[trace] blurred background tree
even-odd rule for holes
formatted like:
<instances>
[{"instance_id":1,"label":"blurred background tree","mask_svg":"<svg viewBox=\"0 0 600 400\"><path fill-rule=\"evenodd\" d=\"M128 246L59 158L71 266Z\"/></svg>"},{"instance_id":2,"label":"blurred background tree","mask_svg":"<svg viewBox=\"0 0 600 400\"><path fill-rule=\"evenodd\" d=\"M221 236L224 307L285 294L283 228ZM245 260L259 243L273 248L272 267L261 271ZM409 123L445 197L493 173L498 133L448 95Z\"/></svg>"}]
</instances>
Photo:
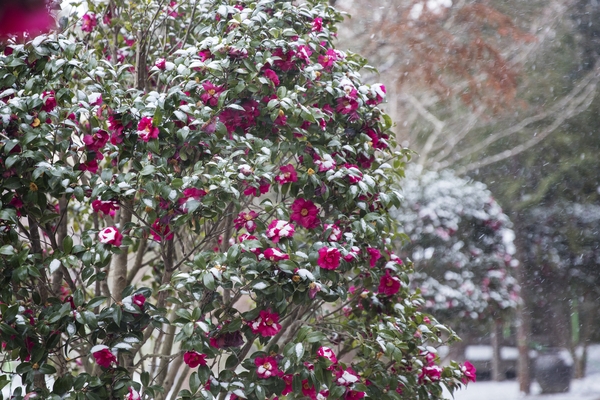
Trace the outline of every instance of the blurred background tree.
<instances>
[{"instance_id":1,"label":"blurred background tree","mask_svg":"<svg viewBox=\"0 0 600 400\"><path fill-rule=\"evenodd\" d=\"M415 162L429 170L453 169L458 176L467 176L485 183L514 224L516 257L523 262L516 272L523 288L524 305L514 321L519 334L521 391L529 391L527 350L532 343L542 347L559 346L570 348L578 363L578 375L583 373L584 352L575 352L576 347L587 343L598 329L590 323L598 320L596 308L589 306L587 290L595 289L595 277L586 277L594 264L588 255L599 247L593 218L573 210L587 210L599 204L598 159L598 110L597 87L600 76L598 67L600 6L593 0L515 1L427 0L338 0L335 5L352 15L352 19L339 34L342 45L367 55L379 69L380 79L395 84L388 88L390 113L399 122L395 129L398 142L418 152ZM560 244L560 266L539 255L552 252L557 240ZM586 269L578 268L578 260L587 260ZM551 318L529 318L533 315L555 315Z\"/></svg>"}]
</instances>

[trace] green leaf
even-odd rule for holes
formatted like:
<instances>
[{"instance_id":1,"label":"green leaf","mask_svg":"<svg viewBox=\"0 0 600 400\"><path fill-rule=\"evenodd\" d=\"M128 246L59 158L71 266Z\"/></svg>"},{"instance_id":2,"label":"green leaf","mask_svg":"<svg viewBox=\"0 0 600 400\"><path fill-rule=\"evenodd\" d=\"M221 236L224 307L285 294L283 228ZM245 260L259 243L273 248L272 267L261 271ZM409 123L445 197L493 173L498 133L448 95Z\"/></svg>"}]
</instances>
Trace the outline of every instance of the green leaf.
<instances>
[{"instance_id":1,"label":"green leaf","mask_svg":"<svg viewBox=\"0 0 600 400\"><path fill-rule=\"evenodd\" d=\"M63 240L63 250L65 254L70 254L73 247L73 240L70 236L66 236Z\"/></svg>"},{"instance_id":2,"label":"green leaf","mask_svg":"<svg viewBox=\"0 0 600 400\"><path fill-rule=\"evenodd\" d=\"M148 371L146 371L142 373L140 377L142 385L144 386L148 386L150 381L150 376Z\"/></svg>"},{"instance_id":3,"label":"green leaf","mask_svg":"<svg viewBox=\"0 0 600 400\"><path fill-rule=\"evenodd\" d=\"M55 367L46 363L42 365L41 365L39 369L39 372L43 374L53 374L57 372L57 371Z\"/></svg>"},{"instance_id":4,"label":"green leaf","mask_svg":"<svg viewBox=\"0 0 600 400\"><path fill-rule=\"evenodd\" d=\"M152 175L155 174L156 169L154 165L147 165L143 167L144 168L140 171L140 175L144 176L148 175Z\"/></svg>"},{"instance_id":5,"label":"green leaf","mask_svg":"<svg viewBox=\"0 0 600 400\"><path fill-rule=\"evenodd\" d=\"M107 297L100 296L94 298L87 303L86 307L90 309L94 308L102 304L106 301Z\"/></svg>"},{"instance_id":6,"label":"green leaf","mask_svg":"<svg viewBox=\"0 0 600 400\"><path fill-rule=\"evenodd\" d=\"M205 287L210 290L215 290L216 287L214 277L211 272L208 272L203 275L203 282Z\"/></svg>"},{"instance_id":7,"label":"green leaf","mask_svg":"<svg viewBox=\"0 0 600 400\"><path fill-rule=\"evenodd\" d=\"M254 389L257 399L260 400L264 400L266 397L265 391L263 387L260 385L256 385L255 390Z\"/></svg>"},{"instance_id":8,"label":"green leaf","mask_svg":"<svg viewBox=\"0 0 600 400\"><path fill-rule=\"evenodd\" d=\"M11 245L5 245L0 248L0 255L4 255L8 256L13 255L15 254L15 250L13 246Z\"/></svg>"},{"instance_id":9,"label":"green leaf","mask_svg":"<svg viewBox=\"0 0 600 400\"><path fill-rule=\"evenodd\" d=\"M57 378L54 382L54 386L52 388L52 392L58 394L58 395L62 395L68 392L73 386L73 375L69 374L65 375Z\"/></svg>"},{"instance_id":10,"label":"green leaf","mask_svg":"<svg viewBox=\"0 0 600 400\"><path fill-rule=\"evenodd\" d=\"M225 366L228 369L234 368L238 363L238 359L236 355L234 354L232 354L227 358Z\"/></svg>"},{"instance_id":11,"label":"green leaf","mask_svg":"<svg viewBox=\"0 0 600 400\"><path fill-rule=\"evenodd\" d=\"M197 372L193 372L195 373L192 373L189 379L190 390L192 394L197 392L201 384L201 382Z\"/></svg>"}]
</instances>

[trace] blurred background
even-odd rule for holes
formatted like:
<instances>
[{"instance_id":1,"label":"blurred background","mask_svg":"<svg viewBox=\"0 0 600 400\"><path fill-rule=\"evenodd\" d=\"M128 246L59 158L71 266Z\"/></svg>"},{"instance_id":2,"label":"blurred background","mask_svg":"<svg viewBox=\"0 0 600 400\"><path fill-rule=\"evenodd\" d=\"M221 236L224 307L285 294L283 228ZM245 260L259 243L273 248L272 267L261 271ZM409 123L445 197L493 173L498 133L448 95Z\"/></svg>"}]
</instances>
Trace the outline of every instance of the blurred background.
<instances>
[{"instance_id":1,"label":"blurred background","mask_svg":"<svg viewBox=\"0 0 600 400\"><path fill-rule=\"evenodd\" d=\"M339 30L340 47L364 55L379 72L364 70L368 81L385 83L388 97L386 110L393 118L398 143L415 151L413 163L401 185L407 202L397 215L408 238L397 245L416 263L416 284L428 300L427 306L438 318L454 327L464 341L449 350L453 359L471 358L478 368L478 379L520 379L519 390L529 394L535 374L541 381L544 365L561 375L583 378L599 360L590 356L590 345L600 342L600 156L600 98L598 94L600 43L600 3L596 0L338 0L329 2L350 15Z\"/></svg>"}]
</instances>

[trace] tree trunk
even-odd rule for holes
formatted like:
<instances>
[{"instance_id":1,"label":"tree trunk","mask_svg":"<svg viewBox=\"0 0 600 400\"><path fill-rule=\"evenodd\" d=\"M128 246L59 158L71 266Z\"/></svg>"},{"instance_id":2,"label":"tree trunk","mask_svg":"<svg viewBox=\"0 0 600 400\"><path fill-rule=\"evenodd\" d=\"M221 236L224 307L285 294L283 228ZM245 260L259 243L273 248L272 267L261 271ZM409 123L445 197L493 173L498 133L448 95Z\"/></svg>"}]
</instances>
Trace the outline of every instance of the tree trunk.
<instances>
[{"instance_id":1,"label":"tree trunk","mask_svg":"<svg viewBox=\"0 0 600 400\"><path fill-rule=\"evenodd\" d=\"M492 358L492 380L497 381L501 381L505 379L504 372L502 366L502 362L500 354L500 350L502 342L502 321L497 319L493 323L492 328L491 339L492 351L493 349Z\"/></svg>"}]
</instances>

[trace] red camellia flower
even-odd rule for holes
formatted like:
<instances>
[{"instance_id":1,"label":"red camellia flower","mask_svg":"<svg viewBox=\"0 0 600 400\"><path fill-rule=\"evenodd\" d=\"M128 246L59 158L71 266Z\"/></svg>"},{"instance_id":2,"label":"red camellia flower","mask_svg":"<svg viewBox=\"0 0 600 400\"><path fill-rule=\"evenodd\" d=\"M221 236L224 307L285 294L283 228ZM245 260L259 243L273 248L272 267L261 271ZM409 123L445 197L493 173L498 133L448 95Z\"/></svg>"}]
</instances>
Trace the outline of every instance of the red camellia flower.
<instances>
[{"instance_id":1,"label":"red camellia flower","mask_svg":"<svg viewBox=\"0 0 600 400\"><path fill-rule=\"evenodd\" d=\"M314 228L319 225L319 220L317 215L319 211L318 209L312 201L299 198L294 201L294 202L291 206L292 213L290 219L297 222L297 223L305 228L310 229Z\"/></svg>"},{"instance_id":2,"label":"red camellia flower","mask_svg":"<svg viewBox=\"0 0 600 400\"><path fill-rule=\"evenodd\" d=\"M336 112L337 112L341 114L349 114L353 113L359 108L359 104L357 100L352 98L345 97L341 97L336 100L337 104L336 108Z\"/></svg>"},{"instance_id":3,"label":"red camellia flower","mask_svg":"<svg viewBox=\"0 0 600 400\"><path fill-rule=\"evenodd\" d=\"M239 229L245 228L248 233L253 233L256 229L257 226L254 220L258 217L258 213L254 211L249 211L248 213L242 212L238 215L234 221L234 225L236 229L241 230Z\"/></svg>"},{"instance_id":4,"label":"red camellia flower","mask_svg":"<svg viewBox=\"0 0 600 400\"><path fill-rule=\"evenodd\" d=\"M322 66L325 69L329 69L333 66L334 62L338 60L338 53L333 49L328 49L325 55L320 55L319 54L318 61Z\"/></svg>"},{"instance_id":5,"label":"red camellia flower","mask_svg":"<svg viewBox=\"0 0 600 400\"><path fill-rule=\"evenodd\" d=\"M126 398L126 400L141 400L141 398L138 392L133 389L132 387L129 387L128 394Z\"/></svg>"},{"instance_id":6,"label":"red camellia flower","mask_svg":"<svg viewBox=\"0 0 600 400\"><path fill-rule=\"evenodd\" d=\"M310 56L312 55L312 51L310 47L306 45L299 45L297 49L295 56L300 59L304 61L307 64L311 63L310 62Z\"/></svg>"},{"instance_id":7,"label":"red camellia flower","mask_svg":"<svg viewBox=\"0 0 600 400\"><path fill-rule=\"evenodd\" d=\"M279 220L273 220L269 225L266 231L267 238L271 239L274 243L278 243L281 238L290 238L294 235L295 231L295 226L287 221Z\"/></svg>"},{"instance_id":8,"label":"red camellia flower","mask_svg":"<svg viewBox=\"0 0 600 400\"><path fill-rule=\"evenodd\" d=\"M174 237L174 233L170 229L169 225L165 225L160 222L160 219L156 219L151 227L151 232L153 240L159 242L163 239L168 240L172 240Z\"/></svg>"},{"instance_id":9,"label":"red camellia flower","mask_svg":"<svg viewBox=\"0 0 600 400\"><path fill-rule=\"evenodd\" d=\"M258 318L250 322L249 326L254 334L259 334L264 337L268 337L276 335L281 329L281 325L278 323L279 319L279 315L276 313L271 313L265 310L261 310Z\"/></svg>"},{"instance_id":10,"label":"red camellia flower","mask_svg":"<svg viewBox=\"0 0 600 400\"><path fill-rule=\"evenodd\" d=\"M340 240L342 236L342 232L340 228L335 224L325 224L324 227L324 231L331 230L329 235L327 239L332 242L336 242Z\"/></svg>"},{"instance_id":11,"label":"red camellia flower","mask_svg":"<svg viewBox=\"0 0 600 400\"><path fill-rule=\"evenodd\" d=\"M115 211L119 209L119 204L115 201L105 201L99 199L92 201L92 208L95 213L101 212L106 215L111 215L109 216L114 217Z\"/></svg>"},{"instance_id":12,"label":"red camellia flower","mask_svg":"<svg viewBox=\"0 0 600 400\"><path fill-rule=\"evenodd\" d=\"M347 391L344 397L345 400L359 400L365 397L365 392L352 390L348 390L350 391Z\"/></svg>"},{"instance_id":13,"label":"red camellia flower","mask_svg":"<svg viewBox=\"0 0 600 400\"><path fill-rule=\"evenodd\" d=\"M262 72L266 78L267 78L273 82L275 86L279 86L280 82L279 78L275 71L272 70L267 68L263 68Z\"/></svg>"},{"instance_id":14,"label":"red camellia flower","mask_svg":"<svg viewBox=\"0 0 600 400\"><path fill-rule=\"evenodd\" d=\"M268 260L272 261L273 262L277 262L281 260L285 260L289 259L289 255L284 253L278 249L276 248L267 248L263 253L264 257Z\"/></svg>"},{"instance_id":15,"label":"red camellia flower","mask_svg":"<svg viewBox=\"0 0 600 400\"><path fill-rule=\"evenodd\" d=\"M113 226L102 229L98 234L100 242L105 244L109 244L117 247L121 246L121 242L123 237L117 228Z\"/></svg>"},{"instance_id":16,"label":"red camellia flower","mask_svg":"<svg viewBox=\"0 0 600 400\"><path fill-rule=\"evenodd\" d=\"M367 251L370 257L369 264L370 262L370 267L372 268L375 266L378 259L381 258L381 254L379 250L375 248L367 248Z\"/></svg>"},{"instance_id":17,"label":"red camellia flower","mask_svg":"<svg viewBox=\"0 0 600 400\"><path fill-rule=\"evenodd\" d=\"M195 368L199 366L199 365L206 366L207 364L206 359L205 361L206 355L207 354L202 354L192 350L193 351L188 351L184 354L183 358L185 363L191 368Z\"/></svg>"},{"instance_id":18,"label":"red camellia flower","mask_svg":"<svg viewBox=\"0 0 600 400\"><path fill-rule=\"evenodd\" d=\"M257 376L262 379L267 379L271 377L277 376L281 376L282 372L278 370L277 361L272 357L257 357L254 361L256 368Z\"/></svg>"},{"instance_id":19,"label":"red camellia flower","mask_svg":"<svg viewBox=\"0 0 600 400\"><path fill-rule=\"evenodd\" d=\"M92 135L84 135L83 141L89 151L97 151L101 149L105 146L109 139L109 134L103 130L99 130Z\"/></svg>"},{"instance_id":20,"label":"red camellia flower","mask_svg":"<svg viewBox=\"0 0 600 400\"><path fill-rule=\"evenodd\" d=\"M275 180L279 183L283 185L284 184L292 182L297 182L298 178L297 173L293 165L289 164L281 167L280 168L281 173L277 176L276 175Z\"/></svg>"},{"instance_id":21,"label":"red camellia flower","mask_svg":"<svg viewBox=\"0 0 600 400\"><path fill-rule=\"evenodd\" d=\"M332 156L328 154L324 154L322 158L320 159L316 159L315 161L315 165L319 167L318 168L319 172L325 172L336 168L336 163Z\"/></svg>"},{"instance_id":22,"label":"red camellia flower","mask_svg":"<svg viewBox=\"0 0 600 400\"><path fill-rule=\"evenodd\" d=\"M205 104L214 107L218 105L219 95L225 90L224 86L215 86L211 81L207 81L202 84L204 89L204 93L200 97L201 101Z\"/></svg>"},{"instance_id":23,"label":"red camellia flower","mask_svg":"<svg viewBox=\"0 0 600 400\"><path fill-rule=\"evenodd\" d=\"M338 361L334 352L328 347L321 346L317 351L317 356L322 357L330 361L333 364L327 369L331 370L335 368L335 363L336 365Z\"/></svg>"},{"instance_id":24,"label":"red camellia flower","mask_svg":"<svg viewBox=\"0 0 600 400\"><path fill-rule=\"evenodd\" d=\"M350 367L345 370L340 368L335 371L336 380L335 378L335 383L340 386L352 386L354 383L359 382L360 378Z\"/></svg>"},{"instance_id":25,"label":"red camellia flower","mask_svg":"<svg viewBox=\"0 0 600 400\"><path fill-rule=\"evenodd\" d=\"M323 27L322 22L323 24L322 18L318 17L314 19L312 25L312 31L317 32L321 32Z\"/></svg>"},{"instance_id":26,"label":"red camellia flower","mask_svg":"<svg viewBox=\"0 0 600 400\"><path fill-rule=\"evenodd\" d=\"M312 400L316 400L316 390L314 386L309 383L307 379L306 379L302 381L302 394L307 397L308 397Z\"/></svg>"},{"instance_id":27,"label":"red camellia flower","mask_svg":"<svg viewBox=\"0 0 600 400\"><path fill-rule=\"evenodd\" d=\"M293 381L293 375L289 374L291 375L283 375L282 378L283 379L285 383L285 387L281 394L283 396L285 396L293 391L293 385L292 387Z\"/></svg>"},{"instance_id":28,"label":"red camellia flower","mask_svg":"<svg viewBox=\"0 0 600 400\"><path fill-rule=\"evenodd\" d=\"M29 2L16 1L12 2L2 2L2 11L0 14L0 39L10 35L21 35L27 32L32 37L36 36L40 33L47 31L53 26L54 20L48 11L44 1L38 1L38 6Z\"/></svg>"},{"instance_id":29,"label":"red camellia flower","mask_svg":"<svg viewBox=\"0 0 600 400\"><path fill-rule=\"evenodd\" d=\"M138 306L139 308L143 308L146 300L145 296L141 294L136 294L132 296L132 303Z\"/></svg>"},{"instance_id":30,"label":"red camellia flower","mask_svg":"<svg viewBox=\"0 0 600 400\"><path fill-rule=\"evenodd\" d=\"M344 165L344 166L348 171L347 177L350 183L351 184L355 184L362 180L363 175L358 166L353 164L347 164L349 163L345 164Z\"/></svg>"},{"instance_id":31,"label":"red camellia flower","mask_svg":"<svg viewBox=\"0 0 600 400\"><path fill-rule=\"evenodd\" d=\"M87 13L83 15L82 20L82 25L81 27L82 31L87 32L92 32L95 27L96 27L97 23L97 19L94 13Z\"/></svg>"},{"instance_id":32,"label":"red camellia flower","mask_svg":"<svg viewBox=\"0 0 600 400\"><path fill-rule=\"evenodd\" d=\"M428 379L434 382L440 380L442 371L440 367L436 365L432 365L434 366L427 366L423 367L421 374L419 376L419 383L423 383L426 377Z\"/></svg>"},{"instance_id":33,"label":"red camellia flower","mask_svg":"<svg viewBox=\"0 0 600 400\"><path fill-rule=\"evenodd\" d=\"M243 192L244 195L249 196L258 196L264 194L268 192L270 188L270 184L269 183L266 179L262 178L259 182L259 187L258 189L252 186L247 187Z\"/></svg>"},{"instance_id":34,"label":"red camellia flower","mask_svg":"<svg viewBox=\"0 0 600 400\"><path fill-rule=\"evenodd\" d=\"M45 91L42 93L42 97L44 101L42 108L42 109L47 112L51 112L57 106L57 102L56 100L54 91Z\"/></svg>"},{"instance_id":35,"label":"red camellia flower","mask_svg":"<svg viewBox=\"0 0 600 400\"><path fill-rule=\"evenodd\" d=\"M399 291L401 285L400 278L390 275L390 270L386 268L386 274L380 278L380 283L378 289L379 293L384 295L391 296L395 294Z\"/></svg>"},{"instance_id":36,"label":"red camellia flower","mask_svg":"<svg viewBox=\"0 0 600 400\"><path fill-rule=\"evenodd\" d=\"M105 368L111 368L112 363L117 363L117 358L110 350L107 346L103 345L97 345L91 348L91 352L97 364Z\"/></svg>"},{"instance_id":37,"label":"red camellia flower","mask_svg":"<svg viewBox=\"0 0 600 400\"><path fill-rule=\"evenodd\" d=\"M203 189L196 188L194 187L190 187L192 188L187 188L183 190L182 195L183 193L183 197L178 200L179 204L184 204L190 199L199 200L203 197L206 196L207 192Z\"/></svg>"},{"instance_id":38,"label":"red camellia flower","mask_svg":"<svg viewBox=\"0 0 600 400\"><path fill-rule=\"evenodd\" d=\"M155 66L159 69L161 70L165 70L166 68L166 62L165 58L160 58L155 62Z\"/></svg>"},{"instance_id":39,"label":"red camellia flower","mask_svg":"<svg viewBox=\"0 0 600 400\"><path fill-rule=\"evenodd\" d=\"M476 369L469 361L465 361L464 366L463 364L460 368L464 375L463 379L462 377L462 381L465 385L469 382L475 382L476 380Z\"/></svg>"},{"instance_id":40,"label":"red camellia flower","mask_svg":"<svg viewBox=\"0 0 600 400\"><path fill-rule=\"evenodd\" d=\"M143 117L138 124L137 131L138 135L142 141L147 142L151 139L157 139L159 134L159 129L153 126L153 122L152 117Z\"/></svg>"},{"instance_id":41,"label":"red camellia flower","mask_svg":"<svg viewBox=\"0 0 600 400\"><path fill-rule=\"evenodd\" d=\"M319 257L317 262L320 267L324 269L330 270L334 270L339 267L341 255L338 249L324 247L319 250Z\"/></svg>"}]
</instances>

